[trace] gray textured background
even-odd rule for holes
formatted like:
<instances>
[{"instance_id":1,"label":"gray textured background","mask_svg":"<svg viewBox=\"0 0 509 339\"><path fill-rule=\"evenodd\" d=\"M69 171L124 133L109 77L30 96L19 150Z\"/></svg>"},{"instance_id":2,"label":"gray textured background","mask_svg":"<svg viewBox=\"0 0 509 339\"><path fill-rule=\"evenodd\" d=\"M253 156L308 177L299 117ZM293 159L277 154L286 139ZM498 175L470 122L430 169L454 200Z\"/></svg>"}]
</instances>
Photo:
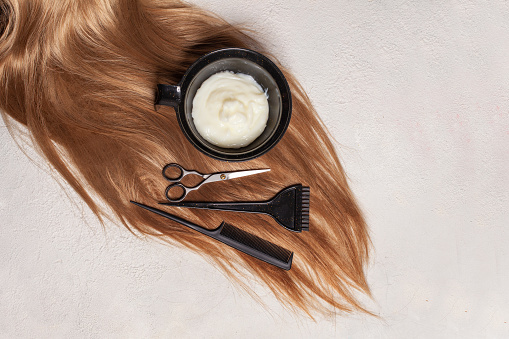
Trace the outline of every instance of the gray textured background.
<instances>
[{"instance_id":1,"label":"gray textured background","mask_svg":"<svg viewBox=\"0 0 509 339\"><path fill-rule=\"evenodd\" d=\"M272 53L298 77L334 137L354 191L367 216L375 248L368 274L375 300L366 304L381 315L382 320L356 315L315 322L287 313L263 287L252 285L269 307L262 308L198 255L134 237L125 230L109 223L104 230L69 188L66 194L44 166L38 167L17 148L4 127L0 127L0 337L94 338L202 338L244 337L249 338L450 338L509 337L509 259L507 245L509 238L508 194L509 190L509 7L506 1L287 1L193 0L230 21L254 28Z\"/></svg>"}]
</instances>

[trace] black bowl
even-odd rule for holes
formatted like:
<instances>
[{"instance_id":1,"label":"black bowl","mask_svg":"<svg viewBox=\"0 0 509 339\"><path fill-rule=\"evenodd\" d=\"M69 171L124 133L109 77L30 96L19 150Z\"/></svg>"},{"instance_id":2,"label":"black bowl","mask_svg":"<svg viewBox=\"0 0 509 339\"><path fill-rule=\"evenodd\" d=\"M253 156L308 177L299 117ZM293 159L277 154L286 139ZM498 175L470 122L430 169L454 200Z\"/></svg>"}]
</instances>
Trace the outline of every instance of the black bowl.
<instances>
[{"instance_id":1,"label":"black bowl","mask_svg":"<svg viewBox=\"0 0 509 339\"><path fill-rule=\"evenodd\" d=\"M187 139L199 150L205 154L216 159L227 161L243 161L255 158L265 153L275 146L285 132L289 124L291 116L291 92L284 75L272 61L260 53L251 50L236 48L228 48L214 51L203 56L190 66L177 86L158 84L156 100L156 105L167 105L175 108L180 127ZM260 136L248 145L240 148L223 148L212 144L203 138L197 131L192 118L192 103L195 95L202 83L212 75L224 71L228 71L250 75L268 93L269 115L266 127Z\"/></svg>"}]
</instances>

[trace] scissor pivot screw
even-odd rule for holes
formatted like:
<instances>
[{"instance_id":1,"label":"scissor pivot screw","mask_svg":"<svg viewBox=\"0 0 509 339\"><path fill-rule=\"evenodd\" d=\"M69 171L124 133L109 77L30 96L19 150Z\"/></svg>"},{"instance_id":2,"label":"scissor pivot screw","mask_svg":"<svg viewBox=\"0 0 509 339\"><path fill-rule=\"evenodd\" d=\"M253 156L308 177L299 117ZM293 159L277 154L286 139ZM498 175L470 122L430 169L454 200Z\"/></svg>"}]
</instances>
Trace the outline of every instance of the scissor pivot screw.
<instances>
[{"instance_id":1,"label":"scissor pivot screw","mask_svg":"<svg viewBox=\"0 0 509 339\"><path fill-rule=\"evenodd\" d=\"M221 174L220 178L223 180L227 179L226 178L226 175L225 174Z\"/></svg>"}]
</instances>

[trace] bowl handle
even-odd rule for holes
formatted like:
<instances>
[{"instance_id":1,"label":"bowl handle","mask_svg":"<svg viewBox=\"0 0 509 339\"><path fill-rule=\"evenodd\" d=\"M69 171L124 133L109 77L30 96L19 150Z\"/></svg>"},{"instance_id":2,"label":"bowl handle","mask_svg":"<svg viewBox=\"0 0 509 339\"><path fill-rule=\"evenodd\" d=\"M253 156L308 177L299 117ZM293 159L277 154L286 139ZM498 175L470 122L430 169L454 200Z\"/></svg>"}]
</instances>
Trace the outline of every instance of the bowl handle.
<instances>
[{"instance_id":1,"label":"bowl handle","mask_svg":"<svg viewBox=\"0 0 509 339\"><path fill-rule=\"evenodd\" d=\"M159 84L157 86L157 90L155 104L160 105L173 106L171 107L177 108L181 101L181 88L182 87L178 86Z\"/></svg>"}]
</instances>

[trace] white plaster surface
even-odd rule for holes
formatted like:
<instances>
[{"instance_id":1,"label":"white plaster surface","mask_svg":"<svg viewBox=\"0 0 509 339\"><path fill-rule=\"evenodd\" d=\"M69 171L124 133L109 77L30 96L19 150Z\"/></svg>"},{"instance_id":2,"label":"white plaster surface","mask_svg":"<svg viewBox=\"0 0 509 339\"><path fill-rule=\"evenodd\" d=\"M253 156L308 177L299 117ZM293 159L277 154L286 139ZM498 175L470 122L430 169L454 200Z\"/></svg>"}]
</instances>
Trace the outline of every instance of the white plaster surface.
<instances>
[{"instance_id":1,"label":"white plaster surface","mask_svg":"<svg viewBox=\"0 0 509 339\"><path fill-rule=\"evenodd\" d=\"M268 311L235 287L216 269L196 254L132 236L127 230L108 223L104 230L72 192L66 193L45 169L39 167L19 150L4 127L0 127L0 338L455 338L509 338L509 174L509 4L505 1L297 0L291 1L193 0L234 23L243 23L257 31L271 52L299 78L335 139L353 189L369 221L375 249L367 275L376 301L367 303L382 319L353 315L315 322L287 313L263 287L253 286L269 307Z\"/></svg>"}]
</instances>

